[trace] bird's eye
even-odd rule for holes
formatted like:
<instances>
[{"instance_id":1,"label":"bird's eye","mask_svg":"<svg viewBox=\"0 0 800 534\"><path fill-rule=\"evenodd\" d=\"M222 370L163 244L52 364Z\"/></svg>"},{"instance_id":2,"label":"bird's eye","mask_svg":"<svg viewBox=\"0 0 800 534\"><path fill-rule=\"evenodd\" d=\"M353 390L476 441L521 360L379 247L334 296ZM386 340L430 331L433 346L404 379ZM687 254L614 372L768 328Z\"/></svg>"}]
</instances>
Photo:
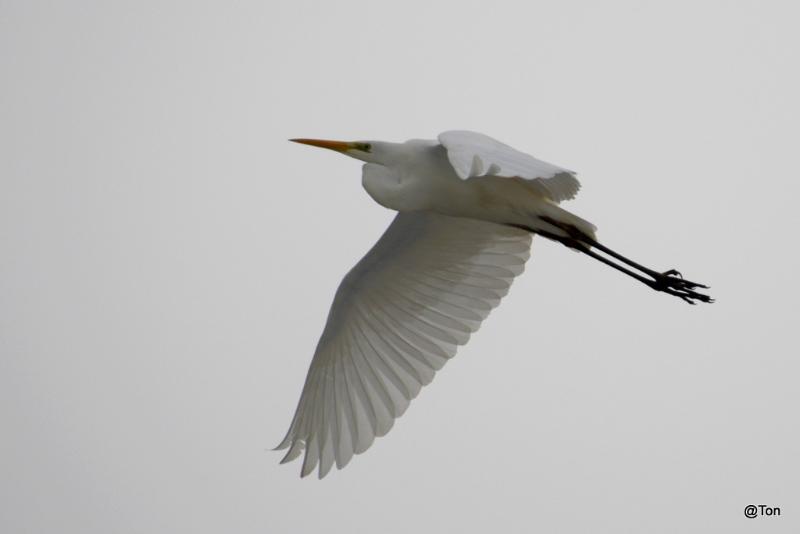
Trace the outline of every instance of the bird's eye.
<instances>
[{"instance_id":1,"label":"bird's eye","mask_svg":"<svg viewBox=\"0 0 800 534\"><path fill-rule=\"evenodd\" d=\"M368 153L371 152L372 146L370 143L362 143L360 147L359 148L363 151Z\"/></svg>"}]
</instances>

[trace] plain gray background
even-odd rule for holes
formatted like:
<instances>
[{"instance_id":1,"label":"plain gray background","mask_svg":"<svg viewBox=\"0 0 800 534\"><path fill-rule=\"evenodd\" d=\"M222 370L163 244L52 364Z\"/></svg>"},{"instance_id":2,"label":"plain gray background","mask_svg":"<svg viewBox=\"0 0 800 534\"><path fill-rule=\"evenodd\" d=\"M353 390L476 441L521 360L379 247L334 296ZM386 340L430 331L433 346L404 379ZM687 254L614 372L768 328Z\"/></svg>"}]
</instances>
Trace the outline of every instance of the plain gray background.
<instances>
[{"instance_id":1,"label":"plain gray background","mask_svg":"<svg viewBox=\"0 0 800 534\"><path fill-rule=\"evenodd\" d=\"M0 530L10 533L297 532L796 532L800 526L797 306L797 254L798 14L795 2L336 2L0 2ZM477 335L417 398L389 435L327 480L299 479L299 463L279 467L275 446L287 428L338 281L380 235L393 216L362 192L359 163L332 153L285 142L290 136L398 140L433 137L445 129L475 129L580 174L584 190L567 207L598 225L601 241L650 266L681 269L687 277L710 284L718 303L694 307L653 291L560 246L536 238L529 268ZM782 517L746 519L742 509L749 503L781 506Z\"/></svg>"}]
</instances>

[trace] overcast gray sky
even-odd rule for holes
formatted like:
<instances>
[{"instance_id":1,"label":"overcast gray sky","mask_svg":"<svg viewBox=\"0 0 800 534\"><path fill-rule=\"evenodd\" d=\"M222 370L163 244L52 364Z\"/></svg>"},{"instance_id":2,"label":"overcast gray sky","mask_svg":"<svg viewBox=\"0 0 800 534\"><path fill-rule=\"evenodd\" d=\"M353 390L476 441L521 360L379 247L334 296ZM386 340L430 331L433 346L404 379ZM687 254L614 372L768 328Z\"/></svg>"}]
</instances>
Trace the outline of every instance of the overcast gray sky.
<instances>
[{"instance_id":1,"label":"overcast gray sky","mask_svg":"<svg viewBox=\"0 0 800 534\"><path fill-rule=\"evenodd\" d=\"M0 7L0 467L0 531L9 533L296 532L796 532L800 526L797 309L798 145L798 9L795 2L336 2L1 2ZM638 261L711 284L717 304L692 307L644 287L558 245L534 238L532 261L501 306L414 402L387 437L323 481L298 478L299 463L279 467L275 446L286 430L339 279L379 237L392 216L362 191L357 161L285 142L290 136L399 140L432 137L446 129L479 130L545 160L578 171L584 187L578 199L564 206L597 224L601 240ZM742 510L750 503L782 507L782 517L746 519Z\"/></svg>"}]
</instances>

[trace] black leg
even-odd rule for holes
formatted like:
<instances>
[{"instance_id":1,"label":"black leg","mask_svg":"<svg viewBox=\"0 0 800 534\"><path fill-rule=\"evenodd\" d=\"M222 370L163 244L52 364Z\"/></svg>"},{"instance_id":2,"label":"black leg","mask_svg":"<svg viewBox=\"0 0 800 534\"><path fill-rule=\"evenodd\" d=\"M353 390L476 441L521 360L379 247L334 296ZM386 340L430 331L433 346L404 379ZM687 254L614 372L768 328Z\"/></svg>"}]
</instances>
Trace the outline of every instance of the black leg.
<instances>
[{"instance_id":1,"label":"black leg","mask_svg":"<svg viewBox=\"0 0 800 534\"><path fill-rule=\"evenodd\" d=\"M714 300L707 295L693 291L698 288L707 288L707 286L684 279L678 271L673 269L661 273L645 267L617 253L574 229L564 228L572 236L567 238L558 235L540 231L535 232L549 239L554 240L591 257L631 277L657 291L663 292L678 297L691 304L696 304L696 301L710 303ZM599 250L620 261L640 271L651 278L647 278L595 252L592 248Z\"/></svg>"},{"instance_id":2,"label":"black leg","mask_svg":"<svg viewBox=\"0 0 800 534\"><path fill-rule=\"evenodd\" d=\"M577 250L630 276L650 287L655 290L664 292L680 298L692 305L696 304L695 300L700 300L704 302L714 302L708 296L698 293L687 287L677 287L670 282L675 281L669 275L658 273L659 279L650 280L624 267L619 265L595 252L590 249L582 248L577 249ZM661 280L662 276L666 278L666 282ZM683 281L679 277L676 281Z\"/></svg>"},{"instance_id":3,"label":"black leg","mask_svg":"<svg viewBox=\"0 0 800 534\"><path fill-rule=\"evenodd\" d=\"M697 288L708 288L707 286L684 279L681 273L675 269L670 269L664 272L658 272L648 268L620 254L591 238L574 227L562 224L554 220L543 216L543 220L560 228L566 232L575 240L588 245L599 250L648 275L661 284L677 284L676 279L684 280L678 284L686 288L692 289Z\"/></svg>"},{"instance_id":4,"label":"black leg","mask_svg":"<svg viewBox=\"0 0 800 534\"><path fill-rule=\"evenodd\" d=\"M673 269L660 273L643 266L619 254L605 246L585 236L581 240L592 247L602 251L611 256L639 270L652 277L656 280L667 278L677 278L682 280L681 285L688 288L708 288L705 285L689 281L684 279L679 271Z\"/></svg>"}]
</instances>

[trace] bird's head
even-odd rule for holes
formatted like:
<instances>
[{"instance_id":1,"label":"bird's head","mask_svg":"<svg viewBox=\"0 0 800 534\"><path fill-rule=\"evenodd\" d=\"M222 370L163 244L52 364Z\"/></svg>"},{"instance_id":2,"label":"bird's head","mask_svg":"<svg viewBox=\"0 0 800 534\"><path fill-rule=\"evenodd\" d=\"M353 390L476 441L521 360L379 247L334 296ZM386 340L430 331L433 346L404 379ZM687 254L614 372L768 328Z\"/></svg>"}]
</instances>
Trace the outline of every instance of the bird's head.
<instances>
[{"instance_id":1,"label":"bird's head","mask_svg":"<svg viewBox=\"0 0 800 534\"><path fill-rule=\"evenodd\" d=\"M401 144L376 141L341 141L300 138L296 138L289 141L317 147L329 149L368 163L374 163L386 165L392 162L399 151L395 148Z\"/></svg>"}]
</instances>

